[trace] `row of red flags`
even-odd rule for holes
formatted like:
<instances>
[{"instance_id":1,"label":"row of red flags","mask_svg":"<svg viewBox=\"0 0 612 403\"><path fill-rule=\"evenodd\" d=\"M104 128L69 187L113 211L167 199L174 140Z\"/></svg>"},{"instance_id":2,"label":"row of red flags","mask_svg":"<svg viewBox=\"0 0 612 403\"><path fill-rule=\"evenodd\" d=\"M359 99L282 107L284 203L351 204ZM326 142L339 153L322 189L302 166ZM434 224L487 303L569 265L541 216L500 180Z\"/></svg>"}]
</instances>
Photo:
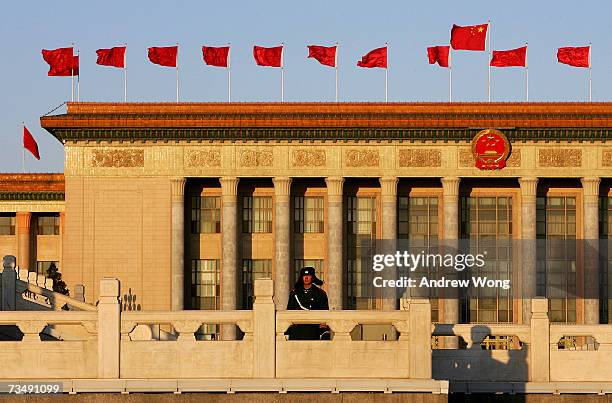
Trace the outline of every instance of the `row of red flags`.
<instances>
[{"instance_id":1,"label":"row of red flags","mask_svg":"<svg viewBox=\"0 0 612 403\"><path fill-rule=\"evenodd\" d=\"M437 46L426 48L430 65L436 63L442 67L449 67L449 56L451 47L456 50L463 50L484 51L488 24L462 27L455 25L451 32L451 44L444 46ZM79 56L73 54L73 48L61 48L53 50L42 50L44 60L50 65L48 76L70 76L79 74ZM490 65L496 67L527 66L527 45L519 48L508 50L493 51ZM561 63L576 67L590 67L590 46L583 47L562 47L557 50L557 59ZM253 56L257 65L273 67L283 67L283 46L271 47L253 46ZM148 58L152 63L168 67L177 67L178 59L178 45L168 47L148 47ZM97 64L121 68L125 67L126 46L97 50ZM203 61L208 65L220 67L229 67L230 46L216 47L202 46ZM337 46L327 46L311 45L308 48L308 58L313 58L323 65L337 67ZM357 66L367 68L387 68L387 45L373 50L364 55L361 60L357 62Z\"/></svg>"}]
</instances>

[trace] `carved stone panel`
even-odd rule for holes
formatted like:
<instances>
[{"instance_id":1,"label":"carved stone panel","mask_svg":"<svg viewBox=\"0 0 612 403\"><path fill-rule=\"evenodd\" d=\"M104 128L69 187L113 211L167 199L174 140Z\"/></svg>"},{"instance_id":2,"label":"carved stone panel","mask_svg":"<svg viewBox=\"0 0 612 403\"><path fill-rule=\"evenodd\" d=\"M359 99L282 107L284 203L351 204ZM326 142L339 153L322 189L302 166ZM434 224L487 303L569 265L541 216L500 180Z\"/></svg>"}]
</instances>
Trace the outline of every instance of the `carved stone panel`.
<instances>
[{"instance_id":1,"label":"carved stone panel","mask_svg":"<svg viewBox=\"0 0 612 403\"><path fill-rule=\"evenodd\" d=\"M93 167L108 167L112 168L133 167L144 167L144 149L138 149L114 150L98 149L94 149L92 152L92 158L91 162Z\"/></svg>"},{"instance_id":2,"label":"carved stone panel","mask_svg":"<svg viewBox=\"0 0 612 403\"><path fill-rule=\"evenodd\" d=\"M297 149L292 151L292 161L291 163L293 167L320 167L326 165L326 155L325 150L315 149Z\"/></svg>"},{"instance_id":3,"label":"carved stone panel","mask_svg":"<svg viewBox=\"0 0 612 403\"><path fill-rule=\"evenodd\" d=\"M273 164L273 155L272 150L264 150L249 149L240 151L240 167L271 167Z\"/></svg>"},{"instance_id":4,"label":"carved stone panel","mask_svg":"<svg viewBox=\"0 0 612 403\"><path fill-rule=\"evenodd\" d=\"M399 149L399 167L441 167L441 151L438 149Z\"/></svg>"},{"instance_id":5,"label":"carved stone panel","mask_svg":"<svg viewBox=\"0 0 612 403\"><path fill-rule=\"evenodd\" d=\"M578 149L540 149L538 152L538 165L541 167L581 167L582 163L582 150Z\"/></svg>"},{"instance_id":6,"label":"carved stone panel","mask_svg":"<svg viewBox=\"0 0 612 403\"><path fill-rule=\"evenodd\" d=\"M347 150L345 156L345 165L348 167L379 167L379 155L378 150Z\"/></svg>"},{"instance_id":7,"label":"carved stone panel","mask_svg":"<svg viewBox=\"0 0 612 403\"><path fill-rule=\"evenodd\" d=\"M604 149L602 153L602 166L605 167L612 167L612 149Z\"/></svg>"},{"instance_id":8,"label":"carved stone panel","mask_svg":"<svg viewBox=\"0 0 612 403\"><path fill-rule=\"evenodd\" d=\"M185 166L190 167L221 167L221 154L219 149L213 149L211 150L188 150L185 154Z\"/></svg>"}]
</instances>

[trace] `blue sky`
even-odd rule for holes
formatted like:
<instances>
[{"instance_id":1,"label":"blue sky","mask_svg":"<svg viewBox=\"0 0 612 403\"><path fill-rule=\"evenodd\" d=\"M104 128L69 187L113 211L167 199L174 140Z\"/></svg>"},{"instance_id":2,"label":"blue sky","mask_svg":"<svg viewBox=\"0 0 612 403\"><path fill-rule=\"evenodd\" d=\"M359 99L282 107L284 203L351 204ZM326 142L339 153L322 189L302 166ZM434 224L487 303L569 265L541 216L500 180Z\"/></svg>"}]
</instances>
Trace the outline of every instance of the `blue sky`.
<instances>
[{"instance_id":1,"label":"blue sky","mask_svg":"<svg viewBox=\"0 0 612 403\"><path fill-rule=\"evenodd\" d=\"M331 45L339 41L340 101L374 102L384 100L384 70L356 68L356 62L365 52L389 42L389 101L446 101L448 96L448 70L427 64L426 46L448 44L451 24L468 25L492 21L491 34L493 50L511 49L529 43L530 101L584 101L588 98L587 71L556 63L556 48L562 46L581 46L592 42L593 101L610 101L612 89L612 4L608 1L406 1L229 1L118 1L90 2L65 0L58 2L25 1L4 3L0 19L1 48L0 77L0 132L3 138L0 162L0 172L19 172L21 168L21 120L25 121L38 142L42 158L39 162L28 156L26 167L28 172L62 172L64 155L62 145L39 126L39 117L70 98L70 77L46 77L48 67L41 58L41 50L67 46L74 42L81 54L81 101L120 101L124 98L122 70L96 65L96 49L128 43L129 101L175 101L175 77L173 69L152 65L145 56L147 47L180 44L181 101L226 101L226 72L222 69L204 66L200 46L232 44L232 91L234 101L279 101L279 70L255 66L252 56L252 45L273 46L285 42L285 101L332 101L334 96L334 70L306 58L308 44ZM453 53L453 92L455 101L485 101L487 96L487 55L483 52L463 52ZM493 101L522 101L524 97L524 72L521 68L492 69Z\"/></svg>"}]
</instances>

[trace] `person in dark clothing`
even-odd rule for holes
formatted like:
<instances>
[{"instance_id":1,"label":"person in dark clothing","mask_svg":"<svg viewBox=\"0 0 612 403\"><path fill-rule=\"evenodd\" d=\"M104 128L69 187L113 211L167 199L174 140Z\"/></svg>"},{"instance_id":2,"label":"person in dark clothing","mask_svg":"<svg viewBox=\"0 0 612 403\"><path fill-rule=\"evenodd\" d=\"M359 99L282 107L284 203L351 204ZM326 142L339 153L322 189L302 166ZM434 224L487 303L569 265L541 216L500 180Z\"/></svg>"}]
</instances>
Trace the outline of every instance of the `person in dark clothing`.
<instances>
[{"instance_id":1,"label":"person in dark clothing","mask_svg":"<svg viewBox=\"0 0 612 403\"><path fill-rule=\"evenodd\" d=\"M320 287L324 282L317 278L313 267L303 267L300 272L299 278L290 294L287 306L287 310L329 310L327 294ZM290 327L287 332L290 340L312 340L329 339L329 328L324 324L297 324Z\"/></svg>"}]
</instances>

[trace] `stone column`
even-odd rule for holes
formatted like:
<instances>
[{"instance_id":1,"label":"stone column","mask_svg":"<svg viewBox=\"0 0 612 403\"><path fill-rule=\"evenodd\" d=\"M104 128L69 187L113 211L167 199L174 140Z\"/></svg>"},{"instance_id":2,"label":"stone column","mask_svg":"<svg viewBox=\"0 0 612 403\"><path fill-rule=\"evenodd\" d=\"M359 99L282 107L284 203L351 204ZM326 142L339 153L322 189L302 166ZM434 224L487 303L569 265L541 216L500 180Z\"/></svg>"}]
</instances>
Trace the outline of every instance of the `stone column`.
<instances>
[{"instance_id":1,"label":"stone column","mask_svg":"<svg viewBox=\"0 0 612 403\"><path fill-rule=\"evenodd\" d=\"M531 341L529 362L531 364L529 369L531 382L550 382L550 323L547 315L548 311L548 300L545 298L534 298L531 303L532 315L530 323L530 337Z\"/></svg>"},{"instance_id":2,"label":"stone column","mask_svg":"<svg viewBox=\"0 0 612 403\"><path fill-rule=\"evenodd\" d=\"M343 308L344 281L343 270L343 188L344 178L340 177L329 177L325 179L327 185L328 221L328 252L328 272L329 282L328 293L330 309L339 310Z\"/></svg>"},{"instance_id":3,"label":"stone column","mask_svg":"<svg viewBox=\"0 0 612 403\"><path fill-rule=\"evenodd\" d=\"M119 299L120 291L120 285L118 280L114 278L103 278L100 280L99 295L99 300L97 308L98 318L98 378L111 379L117 379L120 375L120 349L121 327L121 316Z\"/></svg>"},{"instance_id":4,"label":"stone column","mask_svg":"<svg viewBox=\"0 0 612 403\"><path fill-rule=\"evenodd\" d=\"M460 178L456 177L445 177L441 179L443 190L443 216L444 224L443 228L444 242L444 246L454 250L452 253L457 250L458 246L459 232L459 192ZM444 323L453 324L459 322L459 297L458 293L448 292L451 290L445 290L446 293L444 301ZM452 344L450 337L446 345Z\"/></svg>"},{"instance_id":5,"label":"stone column","mask_svg":"<svg viewBox=\"0 0 612 403\"><path fill-rule=\"evenodd\" d=\"M64 256L63 250L64 244L65 222L66 218L65 216L65 212L60 212L59 215L59 237L60 235L59 241L60 245L59 254L59 268L61 272L63 268L63 254Z\"/></svg>"},{"instance_id":6,"label":"stone column","mask_svg":"<svg viewBox=\"0 0 612 403\"><path fill-rule=\"evenodd\" d=\"M186 178L171 178L171 229L172 233L171 244L171 259L172 264L171 269L171 293L171 310L184 310L184 272L185 268L184 259L184 244L185 240L184 231L184 190Z\"/></svg>"},{"instance_id":7,"label":"stone column","mask_svg":"<svg viewBox=\"0 0 612 403\"><path fill-rule=\"evenodd\" d=\"M397 177L380 177L382 205L382 231L383 249L382 253L387 254L395 254L397 247L396 243L397 235L397 185L399 181ZM385 288L383 291L383 310L388 311L397 310L397 296L395 292L392 288ZM395 268L385 268L384 278L393 279L397 277Z\"/></svg>"},{"instance_id":8,"label":"stone column","mask_svg":"<svg viewBox=\"0 0 612 403\"><path fill-rule=\"evenodd\" d=\"M583 198L584 246L584 324L599 324L599 214L599 192L600 178L596 177L590 177L586 178L581 178L583 189Z\"/></svg>"},{"instance_id":9,"label":"stone column","mask_svg":"<svg viewBox=\"0 0 612 403\"><path fill-rule=\"evenodd\" d=\"M223 310L235 310L237 307L237 296L238 274L237 262L238 258L237 219L237 194L239 178L233 177L221 177L220 181L222 192L222 258L221 281L221 298ZM221 332L223 340L234 340L236 337L236 329L235 325L223 325Z\"/></svg>"},{"instance_id":10,"label":"stone column","mask_svg":"<svg viewBox=\"0 0 612 403\"><path fill-rule=\"evenodd\" d=\"M532 316L531 303L531 299L536 297L537 287L537 271L536 264L537 260L536 235L536 202L538 178L530 177L521 177L519 180L521 191L521 238L520 242L521 252L521 271L522 281L520 290L515 289L515 293L522 298L522 319L524 324L529 324Z\"/></svg>"},{"instance_id":11,"label":"stone column","mask_svg":"<svg viewBox=\"0 0 612 403\"><path fill-rule=\"evenodd\" d=\"M286 308L289 294L291 274L290 249L290 221L291 217L290 208L290 200L291 178L285 177L274 177L273 181L275 189L275 232L274 236L275 242L275 268L274 297L275 305L277 310L283 310Z\"/></svg>"},{"instance_id":12,"label":"stone column","mask_svg":"<svg viewBox=\"0 0 612 403\"><path fill-rule=\"evenodd\" d=\"M16 228L18 248L17 263L20 269L25 270L33 269L31 267L30 254L31 232L31 222L32 214L29 212L16 212Z\"/></svg>"}]
</instances>

